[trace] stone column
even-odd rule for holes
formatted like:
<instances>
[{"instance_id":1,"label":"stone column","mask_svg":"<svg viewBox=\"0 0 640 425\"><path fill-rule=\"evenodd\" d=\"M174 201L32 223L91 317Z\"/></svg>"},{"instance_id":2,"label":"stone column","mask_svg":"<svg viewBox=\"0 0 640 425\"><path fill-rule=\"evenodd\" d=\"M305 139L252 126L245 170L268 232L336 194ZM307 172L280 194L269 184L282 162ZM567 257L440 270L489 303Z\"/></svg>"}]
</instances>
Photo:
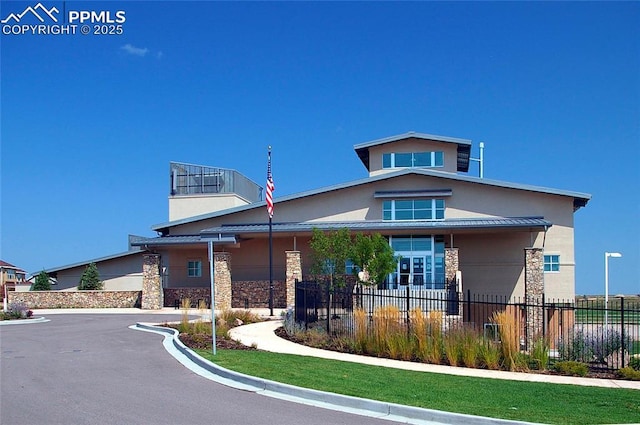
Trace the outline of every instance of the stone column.
<instances>
[{"instance_id":1,"label":"stone column","mask_svg":"<svg viewBox=\"0 0 640 425\"><path fill-rule=\"evenodd\" d=\"M542 306L544 290L544 260L543 249L539 248L525 248L525 303L527 304L526 313L526 348L530 349L534 340L538 337L542 336L543 330L544 311Z\"/></svg>"},{"instance_id":2,"label":"stone column","mask_svg":"<svg viewBox=\"0 0 640 425\"><path fill-rule=\"evenodd\" d=\"M455 281L456 277L456 273L459 269L459 248L445 248L445 277L448 282Z\"/></svg>"},{"instance_id":3,"label":"stone column","mask_svg":"<svg viewBox=\"0 0 640 425\"><path fill-rule=\"evenodd\" d=\"M215 295L215 309L220 311L230 309L232 304L231 263L231 253L225 252L214 252L214 273Z\"/></svg>"},{"instance_id":4,"label":"stone column","mask_svg":"<svg viewBox=\"0 0 640 425\"><path fill-rule=\"evenodd\" d=\"M141 308L147 310L153 310L162 309L164 302L164 298L160 268L161 266L161 256L157 254L143 254L143 270L142 293Z\"/></svg>"},{"instance_id":5,"label":"stone column","mask_svg":"<svg viewBox=\"0 0 640 425\"><path fill-rule=\"evenodd\" d=\"M301 255L300 251L285 251L286 255L286 281L285 285L286 297L286 307L292 307L295 303L295 280L302 280L302 272Z\"/></svg>"}]
</instances>

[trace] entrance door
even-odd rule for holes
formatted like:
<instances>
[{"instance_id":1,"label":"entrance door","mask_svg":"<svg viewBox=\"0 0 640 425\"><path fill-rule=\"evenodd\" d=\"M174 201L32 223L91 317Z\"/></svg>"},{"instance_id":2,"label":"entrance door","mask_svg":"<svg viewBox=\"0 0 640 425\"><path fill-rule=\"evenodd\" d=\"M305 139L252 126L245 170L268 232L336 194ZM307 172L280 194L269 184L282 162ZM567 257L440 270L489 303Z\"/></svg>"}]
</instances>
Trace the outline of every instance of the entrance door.
<instances>
[{"instance_id":1,"label":"entrance door","mask_svg":"<svg viewBox=\"0 0 640 425\"><path fill-rule=\"evenodd\" d=\"M398 262L398 266L397 273L393 276L397 278L396 284L403 285L410 285L416 288L425 288L429 289L432 281L432 256L429 254L423 254L421 255L412 255L402 256Z\"/></svg>"},{"instance_id":2,"label":"entrance door","mask_svg":"<svg viewBox=\"0 0 640 425\"><path fill-rule=\"evenodd\" d=\"M413 265L412 270L412 282L414 286L420 286L424 285L425 279L425 256L416 256L412 257L412 261Z\"/></svg>"},{"instance_id":3,"label":"entrance door","mask_svg":"<svg viewBox=\"0 0 640 425\"><path fill-rule=\"evenodd\" d=\"M411 281L411 257L402 257L399 261L399 274L398 272L399 280L398 284L403 285L408 285Z\"/></svg>"}]
</instances>

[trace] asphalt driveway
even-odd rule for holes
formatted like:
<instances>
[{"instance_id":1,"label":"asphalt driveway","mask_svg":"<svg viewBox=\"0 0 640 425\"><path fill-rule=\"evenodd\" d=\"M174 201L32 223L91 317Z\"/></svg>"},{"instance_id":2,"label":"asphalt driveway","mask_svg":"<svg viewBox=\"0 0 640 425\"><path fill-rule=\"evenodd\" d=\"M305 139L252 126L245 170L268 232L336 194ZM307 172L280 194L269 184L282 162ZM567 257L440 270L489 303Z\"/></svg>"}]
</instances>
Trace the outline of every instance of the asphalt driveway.
<instances>
[{"instance_id":1,"label":"asphalt driveway","mask_svg":"<svg viewBox=\"0 0 640 425\"><path fill-rule=\"evenodd\" d=\"M198 376L180 364L162 347L162 336L128 329L129 325L150 319L148 315L84 315L51 315L51 322L0 327L0 424L5 425L46 424L128 424L169 424L174 425L225 424L331 425L335 424L364 425L390 424L394 422L297 404L227 387ZM153 315L153 322L175 320L175 316Z\"/></svg>"}]
</instances>

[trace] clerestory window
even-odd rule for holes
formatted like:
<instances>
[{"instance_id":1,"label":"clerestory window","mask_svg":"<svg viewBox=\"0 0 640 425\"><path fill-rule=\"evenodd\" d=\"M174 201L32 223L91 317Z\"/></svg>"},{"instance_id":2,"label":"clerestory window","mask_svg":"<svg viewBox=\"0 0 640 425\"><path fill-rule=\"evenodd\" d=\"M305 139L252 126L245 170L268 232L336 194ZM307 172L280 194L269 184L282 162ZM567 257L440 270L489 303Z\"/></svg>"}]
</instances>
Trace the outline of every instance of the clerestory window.
<instances>
[{"instance_id":1,"label":"clerestory window","mask_svg":"<svg viewBox=\"0 0 640 425\"><path fill-rule=\"evenodd\" d=\"M397 221L418 220L440 220L444 219L445 207L445 203L444 199L417 199L413 200L399 199L397 200L387 200L383 201L383 220Z\"/></svg>"},{"instance_id":2,"label":"clerestory window","mask_svg":"<svg viewBox=\"0 0 640 425\"><path fill-rule=\"evenodd\" d=\"M424 152L402 153L387 153L383 154L383 168L399 168L422 167L444 167L444 152L440 151L435 152Z\"/></svg>"}]
</instances>

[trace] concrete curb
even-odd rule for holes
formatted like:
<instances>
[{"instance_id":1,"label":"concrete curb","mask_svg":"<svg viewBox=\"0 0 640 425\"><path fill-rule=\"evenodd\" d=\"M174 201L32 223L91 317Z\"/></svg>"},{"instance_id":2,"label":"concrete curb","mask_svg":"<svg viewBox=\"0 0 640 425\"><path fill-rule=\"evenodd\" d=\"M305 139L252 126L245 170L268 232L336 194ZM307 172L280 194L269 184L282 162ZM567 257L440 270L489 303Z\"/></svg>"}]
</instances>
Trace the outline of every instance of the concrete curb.
<instances>
[{"instance_id":1,"label":"concrete curb","mask_svg":"<svg viewBox=\"0 0 640 425\"><path fill-rule=\"evenodd\" d=\"M6 320L0 321L0 326L17 325L33 324L38 323L43 323L51 321L45 317L37 317L39 318L28 319L24 319Z\"/></svg>"},{"instance_id":2,"label":"concrete curb","mask_svg":"<svg viewBox=\"0 0 640 425\"><path fill-rule=\"evenodd\" d=\"M169 353L184 365L200 375L238 389L254 392L268 396L315 406L373 417L418 425L431 424L470 425L515 425L532 424L528 422L513 421L440 411L436 410L414 407L319 391L290 385L242 374L219 366L201 357L184 345L178 338L178 330L147 323L140 322L129 328L160 334L165 336L163 344Z\"/></svg>"}]
</instances>

